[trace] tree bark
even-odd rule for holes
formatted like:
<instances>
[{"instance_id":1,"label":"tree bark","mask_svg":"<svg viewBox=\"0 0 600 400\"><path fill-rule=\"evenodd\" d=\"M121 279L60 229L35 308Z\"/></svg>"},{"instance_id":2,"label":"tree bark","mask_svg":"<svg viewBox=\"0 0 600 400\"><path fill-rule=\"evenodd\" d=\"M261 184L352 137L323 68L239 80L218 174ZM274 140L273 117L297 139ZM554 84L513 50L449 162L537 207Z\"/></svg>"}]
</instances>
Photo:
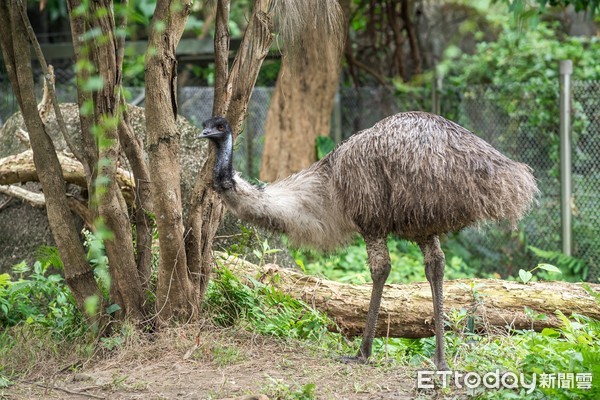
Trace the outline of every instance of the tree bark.
<instances>
[{"instance_id":1,"label":"tree bark","mask_svg":"<svg viewBox=\"0 0 600 400\"><path fill-rule=\"evenodd\" d=\"M401 7L401 14L404 21L406 31L408 39L410 46L411 56L413 63L413 75L422 73L422 60L420 48L418 41L418 37L415 26L412 19L412 12L411 7L414 7L414 2L409 2L409 0L403 0Z\"/></svg>"},{"instance_id":2,"label":"tree bark","mask_svg":"<svg viewBox=\"0 0 600 400\"><path fill-rule=\"evenodd\" d=\"M161 324L174 319L186 321L199 313L196 291L190 278L184 243L184 231L180 185L180 167L179 158L180 136L175 123L177 117L176 90L177 63L175 52L191 9L191 0L158 0L152 21L148 47L145 58L146 70L146 94L145 109L147 132L147 141L151 182L151 188L155 211L157 227L160 238L160 251L156 306L158 319Z\"/></svg>"},{"instance_id":3,"label":"tree bark","mask_svg":"<svg viewBox=\"0 0 600 400\"><path fill-rule=\"evenodd\" d=\"M85 300L92 296L102 297L93 275L93 271L86 260L86 255L68 206L61 166L53 144L45 129L38 112L34 90L34 82L31 67L30 54L25 25L18 8L25 6L23 2L12 2L2 1L0 5L0 40L4 60L12 86L22 112L30 137L33 158L46 199L48 220L64 265L65 279L71 289L80 310L85 313Z\"/></svg>"},{"instance_id":4,"label":"tree bark","mask_svg":"<svg viewBox=\"0 0 600 400\"><path fill-rule=\"evenodd\" d=\"M347 30L341 8L338 15L333 15L329 17L341 21L334 30L329 31L320 26L306 25L301 39L293 43L286 43L287 49L283 58L275 89L268 112L265 130L265 142L261 164L260 176L261 180L271 182L285 177L306 168L316 161L316 137L321 136L329 136L332 110L339 79L342 45L345 37L344 32L336 32L336 29ZM317 21L316 25L323 25L324 21Z\"/></svg>"},{"instance_id":5,"label":"tree bark","mask_svg":"<svg viewBox=\"0 0 600 400\"><path fill-rule=\"evenodd\" d=\"M301 65L291 67L288 57L284 57L267 117L265 129L265 140L260 173L260 179L269 182L275 181L306 168L316 161L316 136L329 136L330 131L331 113L338 82L340 69L339 60L334 64L324 63L322 55L317 46L307 46L300 50L304 55Z\"/></svg>"},{"instance_id":6,"label":"tree bark","mask_svg":"<svg viewBox=\"0 0 600 400\"><path fill-rule=\"evenodd\" d=\"M445 313L449 314L451 310L465 308L474 319L476 331L531 329L539 331L547 327L555 328L561 326L561 320L555 315L559 311L568 316L576 313L600 320L600 304L580 283L554 282L535 282L527 284L511 281L484 279L461 279L444 282ZM336 322L334 328L349 336L358 336L362 335L368 309L371 288L371 284L351 285L305 275L300 272L270 264L260 267L237 258L222 256L227 259L223 264L239 276L258 277L259 281L269 284L327 314ZM376 332L378 336L417 338L433 336L433 311L430 287L428 281L408 284L393 284L385 286ZM530 308L534 315L545 314L547 319L533 319L524 311ZM600 284L588 284L593 292L600 295Z\"/></svg>"},{"instance_id":7,"label":"tree bark","mask_svg":"<svg viewBox=\"0 0 600 400\"><path fill-rule=\"evenodd\" d=\"M143 143L135 135L131 127L128 111L124 110L118 128L119 140L132 170L135 182L135 190L133 198L135 205L134 217L136 229L136 258L137 268L144 290L148 290L151 277L152 243L152 236L154 228L154 223L151 217L153 210L153 205L150 186L150 174L149 169L144 157L143 148ZM123 107L127 107L125 100L121 99Z\"/></svg>"},{"instance_id":8,"label":"tree bark","mask_svg":"<svg viewBox=\"0 0 600 400\"><path fill-rule=\"evenodd\" d=\"M215 44L216 72L220 77L215 79L215 102L213 106L213 115L224 115L230 122L235 137L241 131L243 122L246 116L247 108L261 65L267 55L273 39L270 17L265 12L268 7L268 1L256 0L253 6L253 11L231 69L228 68L228 47L229 34L225 26L228 22L229 0L218 2L217 8ZM212 171L214 164L215 151L211 143L206 162L198 178L193 192L190 213L186 231L186 253L191 275L198 290L198 301L202 301L208 284L213 263L212 252L212 243L223 214L223 206L212 189Z\"/></svg>"},{"instance_id":9,"label":"tree bark","mask_svg":"<svg viewBox=\"0 0 600 400\"><path fill-rule=\"evenodd\" d=\"M94 188L92 184L96 176L96 166L98 162L98 150L96 141L92 132L94 124L94 113L90 112L88 107L82 107L85 105L93 104L92 92L83 90L77 90L77 102L80 108L79 116L81 132L81 149L73 154L81 154L81 159L79 160L83 166L88 184L88 190L90 194L94 194ZM80 39L84 37L86 30L86 24L85 15L81 13L75 13L72 11L82 7L81 0L68 0L67 5L69 16L74 54L74 58L78 64L91 65L91 60L85 43ZM75 68L75 75L78 86L82 85L90 79L92 75L90 68Z\"/></svg>"},{"instance_id":10,"label":"tree bark","mask_svg":"<svg viewBox=\"0 0 600 400\"><path fill-rule=\"evenodd\" d=\"M133 235L126 204L116 181L117 164L120 148L118 128L121 117L120 107L122 66L116 63L119 52L118 43L115 33L116 28L112 0L98 0L90 4L88 23L91 29L98 29L101 35L92 39L88 46L92 60L98 70L98 75L103 81L102 88L93 92L94 106L94 122L98 133L98 175L94 183L96 189L90 203L92 207L97 206L97 212L101 222L110 230L113 236L104 242L112 276L111 293L113 300L120 299L120 305L125 315L136 321L141 321L144 317L145 296L134 256Z\"/></svg>"}]
</instances>

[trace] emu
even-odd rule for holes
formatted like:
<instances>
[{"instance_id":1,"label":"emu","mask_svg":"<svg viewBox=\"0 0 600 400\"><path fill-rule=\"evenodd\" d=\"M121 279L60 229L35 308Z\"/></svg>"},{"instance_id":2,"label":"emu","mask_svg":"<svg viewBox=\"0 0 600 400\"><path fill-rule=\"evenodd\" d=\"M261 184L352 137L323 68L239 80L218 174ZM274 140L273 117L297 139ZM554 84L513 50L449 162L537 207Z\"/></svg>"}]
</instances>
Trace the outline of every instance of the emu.
<instances>
[{"instance_id":1,"label":"emu","mask_svg":"<svg viewBox=\"0 0 600 400\"><path fill-rule=\"evenodd\" d=\"M538 190L531 170L527 165L510 160L482 139L459 125L439 116L423 112L404 112L385 118L370 128L356 133L341 143L328 155L308 168L277 182L261 187L253 186L235 174L232 167L233 138L229 122L220 116L205 120L200 137L210 139L216 147L213 187L227 207L241 219L274 231L285 233L293 244L328 251L344 245L358 232L365 239L369 266L373 282L369 309L359 352L352 360L366 362L370 356L383 289L391 268L387 242L388 233L418 243L424 256L425 272L432 291L436 345L434 362L439 371L448 369L444 351L443 283L445 256L440 246L440 235L486 221L508 220L514 226L529 208Z\"/></svg>"}]
</instances>

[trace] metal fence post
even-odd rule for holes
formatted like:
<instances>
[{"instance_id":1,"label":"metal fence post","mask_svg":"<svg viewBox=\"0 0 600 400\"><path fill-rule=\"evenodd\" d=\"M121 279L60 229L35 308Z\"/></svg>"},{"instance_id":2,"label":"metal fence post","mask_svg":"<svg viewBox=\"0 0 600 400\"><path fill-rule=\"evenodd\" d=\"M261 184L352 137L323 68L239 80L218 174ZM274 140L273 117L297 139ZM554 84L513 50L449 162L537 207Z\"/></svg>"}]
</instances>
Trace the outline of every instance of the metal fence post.
<instances>
[{"instance_id":1,"label":"metal fence post","mask_svg":"<svg viewBox=\"0 0 600 400\"><path fill-rule=\"evenodd\" d=\"M573 69L572 60L561 60L559 65L560 79L560 108L559 112L560 118L559 126L560 136L560 172L561 194L561 226L562 250L565 255L572 255L571 208L571 137L571 76Z\"/></svg>"}]
</instances>

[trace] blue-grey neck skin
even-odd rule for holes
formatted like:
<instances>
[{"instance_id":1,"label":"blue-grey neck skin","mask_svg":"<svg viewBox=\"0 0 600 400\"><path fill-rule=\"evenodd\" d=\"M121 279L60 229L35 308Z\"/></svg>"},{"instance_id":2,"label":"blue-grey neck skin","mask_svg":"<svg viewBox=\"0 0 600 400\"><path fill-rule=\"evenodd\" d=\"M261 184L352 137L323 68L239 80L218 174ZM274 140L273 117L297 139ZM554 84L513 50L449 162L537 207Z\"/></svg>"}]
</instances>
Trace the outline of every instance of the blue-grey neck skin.
<instances>
[{"instance_id":1,"label":"blue-grey neck skin","mask_svg":"<svg viewBox=\"0 0 600 400\"><path fill-rule=\"evenodd\" d=\"M227 135L223 140L214 140L217 150L215 168L214 166L213 175L214 180L213 183L214 189L218 192L224 192L222 191L233 189L234 185L233 176L233 140L231 135Z\"/></svg>"}]
</instances>

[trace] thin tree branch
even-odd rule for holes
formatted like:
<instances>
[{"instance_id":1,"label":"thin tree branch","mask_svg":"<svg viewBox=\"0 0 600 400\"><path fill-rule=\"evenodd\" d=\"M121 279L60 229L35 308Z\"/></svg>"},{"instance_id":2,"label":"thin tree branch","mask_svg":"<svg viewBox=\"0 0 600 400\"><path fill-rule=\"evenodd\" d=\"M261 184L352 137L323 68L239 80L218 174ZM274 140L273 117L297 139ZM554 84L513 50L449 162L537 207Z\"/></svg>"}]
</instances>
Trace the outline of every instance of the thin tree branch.
<instances>
[{"instance_id":1,"label":"thin tree branch","mask_svg":"<svg viewBox=\"0 0 600 400\"><path fill-rule=\"evenodd\" d=\"M0 193L22 200L28 203L34 207L45 207L45 199L43 193L36 193L18 186L10 185L0 185Z\"/></svg>"},{"instance_id":2,"label":"thin tree branch","mask_svg":"<svg viewBox=\"0 0 600 400\"><path fill-rule=\"evenodd\" d=\"M227 111L231 94L227 86L229 78L229 46L230 42L229 21L230 0L218 0L216 7L215 32L214 41L215 63L215 79L214 92L213 115L217 115L224 116Z\"/></svg>"},{"instance_id":3,"label":"thin tree branch","mask_svg":"<svg viewBox=\"0 0 600 400\"><path fill-rule=\"evenodd\" d=\"M97 173L98 151L96 139L92 133L92 129L94 125L94 117L92 113L81 113L80 111L79 116L81 132L82 154L84 159L81 160L84 167L86 178L88 182L88 190L92 198L95 192L95 187L93 184ZM86 64L91 63L89 52L85 50L86 44L80 39L84 37L86 29L85 17L79 14L75 15L73 11L81 6L81 0L67 0L67 6L71 31L75 62L77 64L85 63ZM77 102L80 109L86 104L93 103L92 93L83 89L80 85L90 79L92 73L86 68L78 68L75 70L77 85ZM91 207L96 207L92 203Z\"/></svg>"},{"instance_id":4,"label":"thin tree branch","mask_svg":"<svg viewBox=\"0 0 600 400\"><path fill-rule=\"evenodd\" d=\"M55 113L57 122L60 130L71 151L79 161L83 163L83 156L80 150L69 135L56 95L53 80L53 74L50 70L44 56L39 43L28 18L25 13L25 7L18 7L30 44L33 46L36 56L44 74L45 84L45 88L47 88Z\"/></svg>"},{"instance_id":5,"label":"thin tree branch","mask_svg":"<svg viewBox=\"0 0 600 400\"><path fill-rule=\"evenodd\" d=\"M348 53L346 53L347 59L348 62L353 64L358 68L363 70L373 76L382 86L387 86L391 85L386 80L384 76L378 71L372 68L353 57L348 57Z\"/></svg>"},{"instance_id":6,"label":"thin tree branch","mask_svg":"<svg viewBox=\"0 0 600 400\"><path fill-rule=\"evenodd\" d=\"M410 5L408 0L403 0L401 6L401 14L403 18L405 25L404 26L408 36L411 52L413 63L413 69L415 74L418 74L422 72L422 60L418 40L414 24L411 17L410 9Z\"/></svg>"},{"instance_id":7,"label":"thin tree branch","mask_svg":"<svg viewBox=\"0 0 600 400\"><path fill-rule=\"evenodd\" d=\"M128 13L120 13L119 18L117 25L117 30L115 34L116 59L117 71L118 77L117 75L116 84L118 85L122 85L122 68L124 57L125 41L125 37L124 32L127 26L128 18ZM129 4L128 0L121 0L121 4L125 7Z\"/></svg>"},{"instance_id":8,"label":"thin tree branch","mask_svg":"<svg viewBox=\"0 0 600 400\"><path fill-rule=\"evenodd\" d=\"M76 391L66 388L54 385L47 385L36 382L32 382L32 384L37 386L48 390L49 389L59 390L67 393L75 395L88 397L98 399L106 399L106 397L102 396L98 396L93 394L87 393L80 391Z\"/></svg>"}]
</instances>

